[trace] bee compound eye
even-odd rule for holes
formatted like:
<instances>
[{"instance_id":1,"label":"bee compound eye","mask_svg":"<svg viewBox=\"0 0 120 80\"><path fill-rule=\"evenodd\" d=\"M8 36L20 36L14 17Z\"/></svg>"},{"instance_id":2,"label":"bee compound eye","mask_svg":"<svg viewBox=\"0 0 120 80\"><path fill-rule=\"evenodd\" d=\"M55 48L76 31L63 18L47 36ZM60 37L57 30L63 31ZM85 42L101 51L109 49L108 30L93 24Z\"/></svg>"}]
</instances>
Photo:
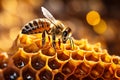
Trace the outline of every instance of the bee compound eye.
<instances>
[{"instance_id":1,"label":"bee compound eye","mask_svg":"<svg viewBox=\"0 0 120 80\"><path fill-rule=\"evenodd\" d=\"M64 31L63 34L64 37L66 37L68 33L66 32L68 31Z\"/></svg>"}]
</instances>

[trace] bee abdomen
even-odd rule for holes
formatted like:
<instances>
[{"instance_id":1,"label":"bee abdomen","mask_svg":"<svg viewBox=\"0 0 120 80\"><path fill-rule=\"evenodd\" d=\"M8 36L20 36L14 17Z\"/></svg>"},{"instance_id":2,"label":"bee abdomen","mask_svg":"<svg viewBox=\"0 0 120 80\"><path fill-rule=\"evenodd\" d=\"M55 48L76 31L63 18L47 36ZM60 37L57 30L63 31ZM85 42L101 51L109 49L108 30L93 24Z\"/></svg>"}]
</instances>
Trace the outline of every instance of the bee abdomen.
<instances>
[{"instance_id":1,"label":"bee abdomen","mask_svg":"<svg viewBox=\"0 0 120 80\"><path fill-rule=\"evenodd\" d=\"M31 34L42 33L45 29L46 31L50 30L50 22L47 22L49 21L42 19L44 20L38 19L36 20L34 20L30 22L24 26L21 33L24 34Z\"/></svg>"}]
</instances>

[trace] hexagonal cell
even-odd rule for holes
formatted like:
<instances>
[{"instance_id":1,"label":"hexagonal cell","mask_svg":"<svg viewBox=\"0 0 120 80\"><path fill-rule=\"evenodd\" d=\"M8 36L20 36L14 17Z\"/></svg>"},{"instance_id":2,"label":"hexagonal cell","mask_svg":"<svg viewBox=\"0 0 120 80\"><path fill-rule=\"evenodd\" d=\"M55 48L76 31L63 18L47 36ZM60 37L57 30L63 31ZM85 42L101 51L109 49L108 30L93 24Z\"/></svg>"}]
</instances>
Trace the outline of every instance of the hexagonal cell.
<instances>
[{"instance_id":1,"label":"hexagonal cell","mask_svg":"<svg viewBox=\"0 0 120 80\"><path fill-rule=\"evenodd\" d=\"M80 45L78 45L79 47L79 49L87 51L91 51L91 48L89 44L88 43L87 38L85 41L84 39L80 41Z\"/></svg>"},{"instance_id":2,"label":"hexagonal cell","mask_svg":"<svg viewBox=\"0 0 120 80\"><path fill-rule=\"evenodd\" d=\"M64 64L62 68L62 73L66 74L64 75L70 74L74 71L75 67L71 62L68 62Z\"/></svg>"},{"instance_id":3,"label":"hexagonal cell","mask_svg":"<svg viewBox=\"0 0 120 80\"><path fill-rule=\"evenodd\" d=\"M101 59L102 61L107 63L111 63L111 57L109 55L105 54L103 54L102 56L101 54Z\"/></svg>"},{"instance_id":4,"label":"hexagonal cell","mask_svg":"<svg viewBox=\"0 0 120 80\"><path fill-rule=\"evenodd\" d=\"M14 63L16 67L21 68L25 66L27 63L28 65L29 58L27 57L23 57L19 55L17 55L13 57L13 63Z\"/></svg>"},{"instance_id":5,"label":"hexagonal cell","mask_svg":"<svg viewBox=\"0 0 120 80\"><path fill-rule=\"evenodd\" d=\"M40 50L38 46L34 43L31 44L27 46L23 47L23 50L28 53L35 53L39 51Z\"/></svg>"},{"instance_id":6,"label":"hexagonal cell","mask_svg":"<svg viewBox=\"0 0 120 80\"><path fill-rule=\"evenodd\" d=\"M72 59L77 60L83 60L84 59L84 55L80 55L83 54L83 53L79 51L79 53L77 50L76 52L72 52ZM82 54L80 54L80 53L81 53Z\"/></svg>"},{"instance_id":7,"label":"hexagonal cell","mask_svg":"<svg viewBox=\"0 0 120 80\"><path fill-rule=\"evenodd\" d=\"M42 41L40 40L36 40L35 43L37 46L37 48L38 46L40 50L42 47ZM40 39L41 39L41 38L40 37Z\"/></svg>"},{"instance_id":8,"label":"hexagonal cell","mask_svg":"<svg viewBox=\"0 0 120 80\"><path fill-rule=\"evenodd\" d=\"M59 72L60 73L55 74L54 79L55 80L64 80L64 75L63 74Z\"/></svg>"},{"instance_id":9,"label":"hexagonal cell","mask_svg":"<svg viewBox=\"0 0 120 80\"><path fill-rule=\"evenodd\" d=\"M39 75L40 80L52 80L52 76L53 76L52 72L49 70L45 69L41 71Z\"/></svg>"},{"instance_id":10,"label":"hexagonal cell","mask_svg":"<svg viewBox=\"0 0 120 80\"><path fill-rule=\"evenodd\" d=\"M0 69L6 68L8 64L8 56L6 52L0 52Z\"/></svg>"},{"instance_id":11,"label":"hexagonal cell","mask_svg":"<svg viewBox=\"0 0 120 80\"><path fill-rule=\"evenodd\" d=\"M96 78L94 79L98 78L103 74L104 70L104 65L103 65L99 63L98 63L96 64L92 67L92 68L90 73L91 77Z\"/></svg>"},{"instance_id":12,"label":"hexagonal cell","mask_svg":"<svg viewBox=\"0 0 120 80\"><path fill-rule=\"evenodd\" d=\"M115 77L110 80L120 80L120 78L117 78Z\"/></svg>"},{"instance_id":13,"label":"hexagonal cell","mask_svg":"<svg viewBox=\"0 0 120 80\"><path fill-rule=\"evenodd\" d=\"M52 70L57 69L59 69L61 67L61 63L60 63L54 58L50 58L48 61L48 65Z\"/></svg>"},{"instance_id":14,"label":"hexagonal cell","mask_svg":"<svg viewBox=\"0 0 120 80\"><path fill-rule=\"evenodd\" d=\"M98 78L95 80L105 80L102 78Z\"/></svg>"},{"instance_id":15,"label":"hexagonal cell","mask_svg":"<svg viewBox=\"0 0 120 80\"><path fill-rule=\"evenodd\" d=\"M81 80L75 76L76 75L71 75L66 79L69 80Z\"/></svg>"},{"instance_id":16,"label":"hexagonal cell","mask_svg":"<svg viewBox=\"0 0 120 80\"><path fill-rule=\"evenodd\" d=\"M41 51L42 54L49 56L54 56L56 52L55 51L53 47L50 47L46 48L42 50Z\"/></svg>"},{"instance_id":17,"label":"hexagonal cell","mask_svg":"<svg viewBox=\"0 0 120 80\"><path fill-rule=\"evenodd\" d=\"M3 71L4 79L7 80L17 80L18 76L19 78L19 73L15 68L11 68L9 67Z\"/></svg>"},{"instance_id":18,"label":"hexagonal cell","mask_svg":"<svg viewBox=\"0 0 120 80\"><path fill-rule=\"evenodd\" d=\"M26 45L32 43L32 39L31 36L23 34L20 34L20 39L19 37L20 44L22 44Z\"/></svg>"},{"instance_id":19,"label":"hexagonal cell","mask_svg":"<svg viewBox=\"0 0 120 80\"><path fill-rule=\"evenodd\" d=\"M80 63L77 67L74 72L75 75L79 77L83 77L89 74L91 69L89 65L83 62L84 63Z\"/></svg>"},{"instance_id":20,"label":"hexagonal cell","mask_svg":"<svg viewBox=\"0 0 120 80\"><path fill-rule=\"evenodd\" d=\"M62 61L68 60L70 57L69 55L65 54L65 52L61 51L57 51L57 58ZM68 54L69 54L69 53L68 52Z\"/></svg>"},{"instance_id":21,"label":"hexagonal cell","mask_svg":"<svg viewBox=\"0 0 120 80\"><path fill-rule=\"evenodd\" d=\"M96 43L95 45L94 43L93 50L96 52L100 52L101 50L101 44L100 43Z\"/></svg>"},{"instance_id":22,"label":"hexagonal cell","mask_svg":"<svg viewBox=\"0 0 120 80\"><path fill-rule=\"evenodd\" d=\"M120 64L120 58L118 57L112 57L112 62L115 64Z\"/></svg>"},{"instance_id":23,"label":"hexagonal cell","mask_svg":"<svg viewBox=\"0 0 120 80\"><path fill-rule=\"evenodd\" d=\"M91 61L95 61L95 62L99 61L99 55L94 53L95 52L86 52L85 55L86 60Z\"/></svg>"},{"instance_id":24,"label":"hexagonal cell","mask_svg":"<svg viewBox=\"0 0 120 80\"><path fill-rule=\"evenodd\" d=\"M78 46L82 44L80 41L82 40L78 40L74 39L74 43L77 47Z\"/></svg>"},{"instance_id":25,"label":"hexagonal cell","mask_svg":"<svg viewBox=\"0 0 120 80\"><path fill-rule=\"evenodd\" d=\"M83 77L89 74L91 69L91 66L83 62L79 64L75 70L74 73L77 77Z\"/></svg>"},{"instance_id":26,"label":"hexagonal cell","mask_svg":"<svg viewBox=\"0 0 120 80\"><path fill-rule=\"evenodd\" d=\"M65 49L68 50L72 50L72 47L70 43L69 43L65 45Z\"/></svg>"},{"instance_id":27,"label":"hexagonal cell","mask_svg":"<svg viewBox=\"0 0 120 80\"><path fill-rule=\"evenodd\" d=\"M95 80L92 78L88 75L89 76L87 76L81 79L84 80Z\"/></svg>"},{"instance_id":28,"label":"hexagonal cell","mask_svg":"<svg viewBox=\"0 0 120 80\"><path fill-rule=\"evenodd\" d=\"M120 78L120 69L117 69L115 73L116 75L116 77Z\"/></svg>"},{"instance_id":29,"label":"hexagonal cell","mask_svg":"<svg viewBox=\"0 0 120 80\"><path fill-rule=\"evenodd\" d=\"M41 57L40 55L35 55L31 57L31 64L34 69L38 70L44 67L46 63L46 59Z\"/></svg>"},{"instance_id":30,"label":"hexagonal cell","mask_svg":"<svg viewBox=\"0 0 120 80\"><path fill-rule=\"evenodd\" d=\"M8 64L8 63L7 59L6 61L0 61L0 69L6 68Z\"/></svg>"},{"instance_id":31,"label":"hexagonal cell","mask_svg":"<svg viewBox=\"0 0 120 80\"><path fill-rule=\"evenodd\" d=\"M113 79L114 73L110 65L107 65L104 70L104 72L102 76L104 79L110 80L112 77Z\"/></svg>"},{"instance_id":32,"label":"hexagonal cell","mask_svg":"<svg viewBox=\"0 0 120 80\"><path fill-rule=\"evenodd\" d=\"M36 72L29 67L28 66L24 68L22 72L22 76L23 80L36 80Z\"/></svg>"}]
</instances>

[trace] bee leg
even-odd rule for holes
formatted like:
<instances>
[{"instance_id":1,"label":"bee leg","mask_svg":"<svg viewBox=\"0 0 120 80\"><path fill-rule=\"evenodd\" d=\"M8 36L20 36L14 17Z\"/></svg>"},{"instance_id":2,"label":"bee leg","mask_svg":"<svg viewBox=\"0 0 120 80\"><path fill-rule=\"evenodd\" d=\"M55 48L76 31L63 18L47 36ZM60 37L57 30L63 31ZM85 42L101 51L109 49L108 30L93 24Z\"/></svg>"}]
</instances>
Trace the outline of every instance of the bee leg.
<instances>
[{"instance_id":1,"label":"bee leg","mask_svg":"<svg viewBox=\"0 0 120 80\"><path fill-rule=\"evenodd\" d=\"M67 38L70 40L70 45L73 50L74 48L74 42L72 38L70 37Z\"/></svg>"},{"instance_id":2,"label":"bee leg","mask_svg":"<svg viewBox=\"0 0 120 80\"><path fill-rule=\"evenodd\" d=\"M45 41L46 35L46 31L43 31L42 36L42 48L45 44L46 40Z\"/></svg>"},{"instance_id":3,"label":"bee leg","mask_svg":"<svg viewBox=\"0 0 120 80\"><path fill-rule=\"evenodd\" d=\"M58 43L60 49L61 43L60 38L59 40L58 38Z\"/></svg>"},{"instance_id":4,"label":"bee leg","mask_svg":"<svg viewBox=\"0 0 120 80\"><path fill-rule=\"evenodd\" d=\"M55 33L53 33L52 38L52 45L56 52L56 44L55 39L56 41L56 37Z\"/></svg>"}]
</instances>

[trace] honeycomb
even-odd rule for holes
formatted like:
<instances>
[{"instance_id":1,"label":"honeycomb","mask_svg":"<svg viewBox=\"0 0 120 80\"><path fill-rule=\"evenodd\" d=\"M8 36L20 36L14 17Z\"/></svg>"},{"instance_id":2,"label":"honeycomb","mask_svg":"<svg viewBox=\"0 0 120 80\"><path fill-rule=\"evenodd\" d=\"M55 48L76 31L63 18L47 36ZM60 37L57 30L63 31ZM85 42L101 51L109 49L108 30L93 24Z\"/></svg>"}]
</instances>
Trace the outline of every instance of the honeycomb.
<instances>
[{"instance_id":1,"label":"honeycomb","mask_svg":"<svg viewBox=\"0 0 120 80\"><path fill-rule=\"evenodd\" d=\"M19 34L12 47L9 52L1 52L0 55L0 80L120 80L120 57L118 56L112 55L114 56L109 55L106 49L102 49L100 43L92 44L88 43L87 39L75 40L74 38L74 46L72 49L68 40L66 44L60 43L56 40L56 51L52 46L52 41L51 36L46 35L46 42L44 46L42 46L42 37L41 33L38 34L30 34L32 35Z\"/></svg>"}]
</instances>

